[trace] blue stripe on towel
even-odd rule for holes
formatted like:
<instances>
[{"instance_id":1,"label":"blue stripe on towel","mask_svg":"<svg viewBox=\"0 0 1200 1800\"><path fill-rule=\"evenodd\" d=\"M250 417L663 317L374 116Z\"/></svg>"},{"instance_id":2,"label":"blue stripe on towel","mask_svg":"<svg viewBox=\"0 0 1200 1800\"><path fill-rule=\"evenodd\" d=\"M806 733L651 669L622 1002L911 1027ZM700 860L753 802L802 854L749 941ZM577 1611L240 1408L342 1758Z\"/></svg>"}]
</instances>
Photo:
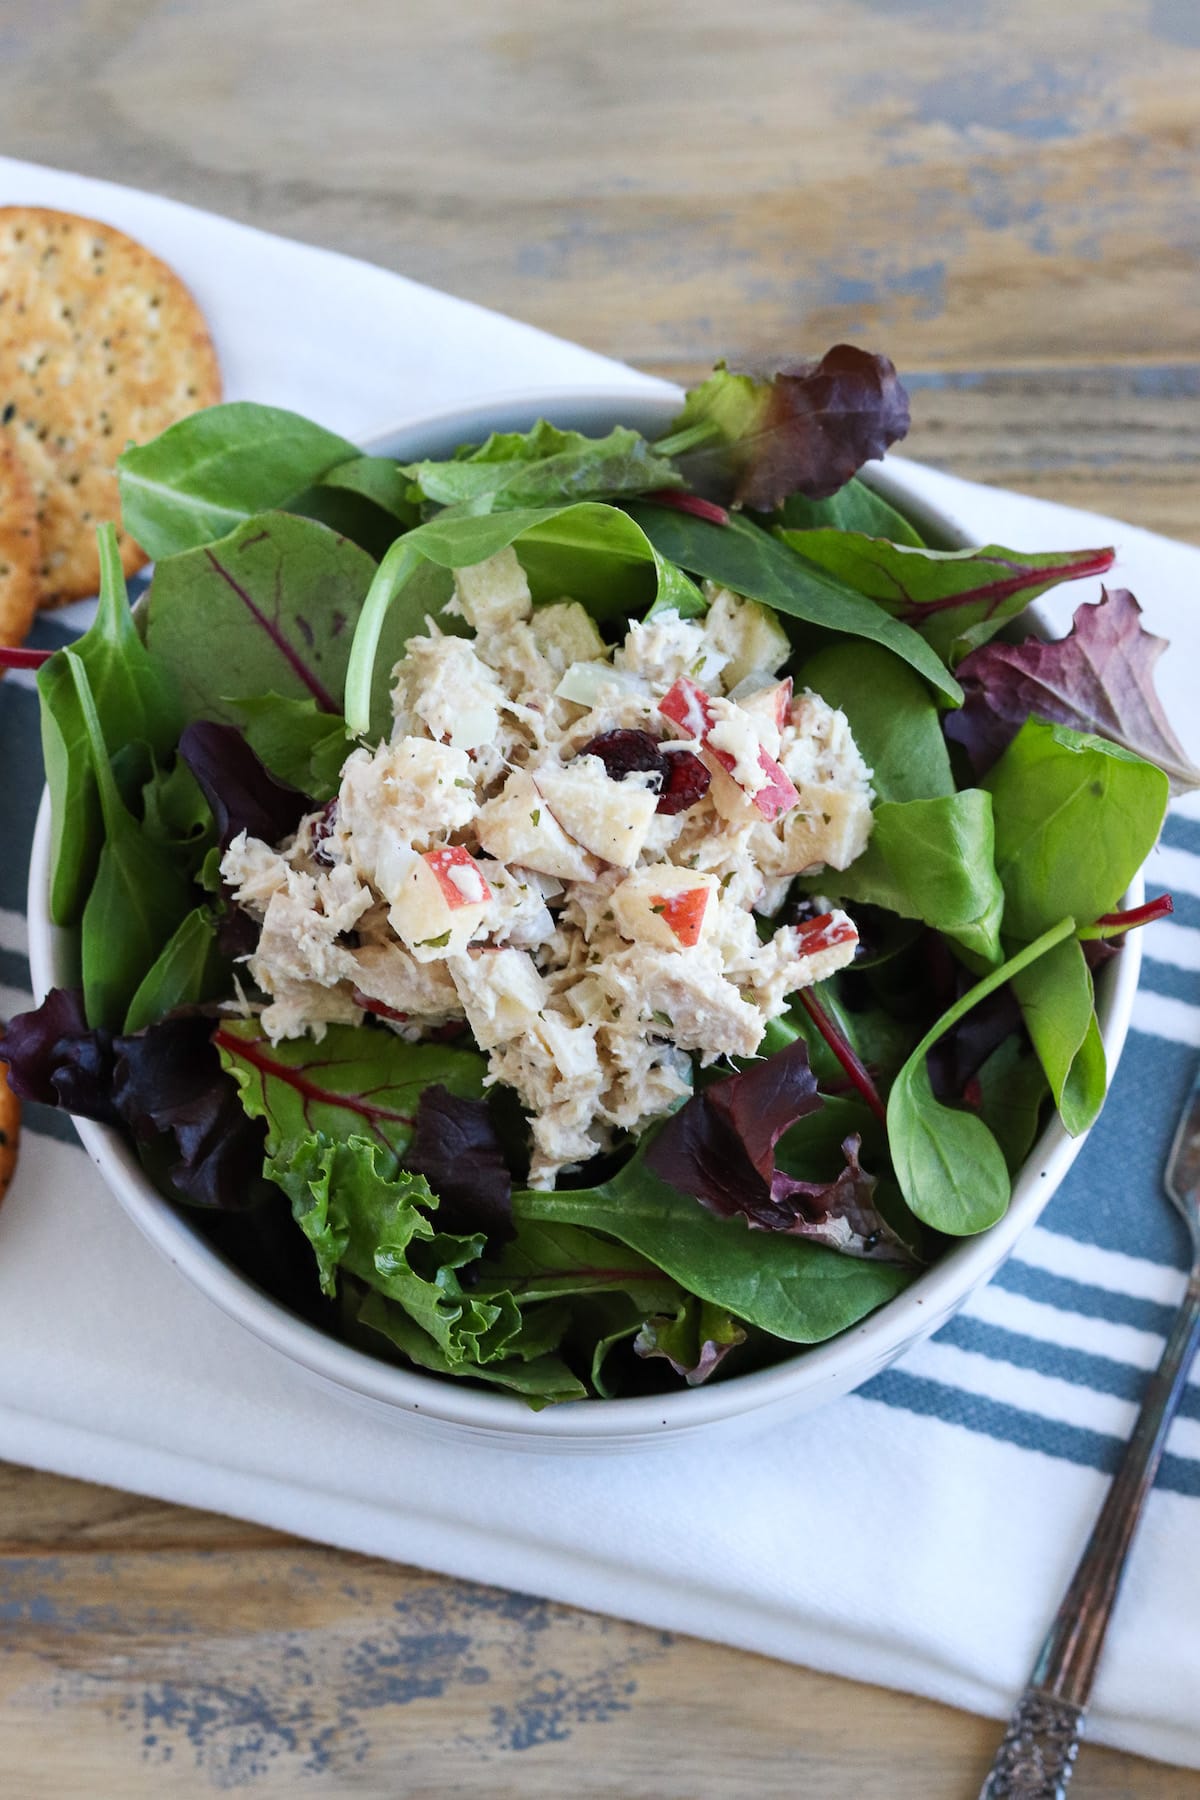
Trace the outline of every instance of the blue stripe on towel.
<instances>
[{"instance_id":1,"label":"blue stripe on towel","mask_svg":"<svg viewBox=\"0 0 1200 1800\"><path fill-rule=\"evenodd\" d=\"M977 1319L959 1315L938 1333L938 1342L1102 1394L1137 1403L1141 1398L1148 1371L1106 1356L1042 1340ZM1193 1384L1186 1389L1179 1408L1182 1417L1200 1420L1200 1389Z\"/></svg>"},{"instance_id":2,"label":"blue stripe on towel","mask_svg":"<svg viewBox=\"0 0 1200 1800\"><path fill-rule=\"evenodd\" d=\"M1117 1465L1123 1445L1116 1437L1044 1417L895 1368L884 1371L859 1391L863 1398L964 1428L1015 1446L1111 1473ZM1200 1462L1166 1453L1158 1475L1158 1487L1191 1497L1200 1497Z\"/></svg>"}]
</instances>

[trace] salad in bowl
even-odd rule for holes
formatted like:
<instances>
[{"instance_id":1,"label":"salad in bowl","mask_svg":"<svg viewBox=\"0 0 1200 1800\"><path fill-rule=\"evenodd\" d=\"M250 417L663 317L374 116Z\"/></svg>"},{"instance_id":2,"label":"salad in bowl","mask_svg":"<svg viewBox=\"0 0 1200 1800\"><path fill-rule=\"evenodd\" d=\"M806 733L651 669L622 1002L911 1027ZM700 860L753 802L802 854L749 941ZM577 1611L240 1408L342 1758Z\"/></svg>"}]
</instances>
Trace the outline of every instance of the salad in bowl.
<instances>
[{"instance_id":1,"label":"salad in bowl","mask_svg":"<svg viewBox=\"0 0 1200 1800\"><path fill-rule=\"evenodd\" d=\"M1154 640L1121 589L1083 603L1068 637L1051 642L1013 622L1050 586L1107 572L1107 548L1042 555L958 546L859 472L907 430L906 396L887 358L840 345L818 361L751 376L718 369L657 429L570 430L546 420L418 457L367 453L298 416L243 402L209 408L121 457L123 523L156 561L149 593L131 610L112 528L100 532L103 584L94 626L39 670L50 807L42 838L60 982L0 1040L17 1091L118 1131L163 1216L180 1216L275 1309L352 1355L525 1401L633 1400L774 1371L921 1285L960 1241L996 1228L1048 1117L1077 1139L1103 1104L1107 1072L1094 972L1171 903L1128 904L1175 783L1193 778L1153 693Z\"/></svg>"}]
</instances>

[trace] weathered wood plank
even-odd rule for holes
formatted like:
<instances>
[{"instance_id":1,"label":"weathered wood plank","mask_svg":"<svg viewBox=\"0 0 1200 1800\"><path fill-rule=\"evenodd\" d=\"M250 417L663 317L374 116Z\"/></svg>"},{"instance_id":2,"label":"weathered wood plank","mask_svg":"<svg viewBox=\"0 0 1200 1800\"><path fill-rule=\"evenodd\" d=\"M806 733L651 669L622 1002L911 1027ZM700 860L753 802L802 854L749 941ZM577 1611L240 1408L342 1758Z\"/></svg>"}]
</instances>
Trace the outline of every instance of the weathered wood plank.
<instances>
[{"instance_id":1,"label":"weathered wood plank","mask_svg":"<svg viewBox=\"0 0 1200 1800\"><path fill-rule=\"evenodd\" d=\"M996 1737L996 1726L888 1692L857 1688L760 1659L471 1584L444 1581L360 1558L282 1547L257 1552L44 1557L0 1560L0 1756L29 1800L141 1800L141 1796L209 1794L213 1789L370 1796L559 1796L567 1791L622 1800L708 1800L796 1793L826 1800L958 1800L976 1790ZM1200 1776L1160 1769L1092 1748L1078 1778L1093 1800L1198 1800Z\"/></svg>"},{"instance_id":2,"label":"weathered wood plank","mask_svg":"<svg viewBox=\"0 0 1200 1800\"><path fill-rule=\"evenodd\" d=\"M1125 355L1181 360L1200 356L1200 286L1194 278L1200 195L1193 173L1200 122L1200 38L1188 0L1081 0L1069 7L915 0L848 0L832 14L823 0L755 0L732 11L719 0L692 0L683 12L616 1L580 12L551 0L499 0L447 10L359 0L348 16L314 0L216 0L204 5L112 0L57 10L52 34L38 0L9 0L0 82L7 151L94 170L363 255L638 362L674 363L865 334L908 366L956 368L1039 359L1078 364Z\"/></svg>"}]
</instances>

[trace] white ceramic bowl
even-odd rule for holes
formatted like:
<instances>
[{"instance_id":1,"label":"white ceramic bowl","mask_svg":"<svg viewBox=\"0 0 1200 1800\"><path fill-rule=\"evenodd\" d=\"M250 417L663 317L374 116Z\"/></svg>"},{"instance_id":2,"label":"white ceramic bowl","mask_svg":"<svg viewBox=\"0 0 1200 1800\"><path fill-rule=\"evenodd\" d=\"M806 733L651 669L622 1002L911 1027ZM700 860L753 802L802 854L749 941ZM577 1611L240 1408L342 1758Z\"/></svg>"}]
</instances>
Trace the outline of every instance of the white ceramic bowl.
<instances>
[{"instance_id":1,"label":"white ceramic bowl","mask_svg":"<svg viewBox=\"0 0 1200 1800\"><path fill-rule=\"evenodd\" d=\"M399 1422L444 1434L497 1440L514 1449L603 1451L644 1446L700 1430L753 1428L821 1404L854 1389L943 1324L1000 1265L1055 1192L1079 1149L1055 1117L1039 1139L1014 1185L1013 1201L1005 1217L986 1233L957 1243L898 1297L845 1333L764 1370L657 1397L571 1403L532 1413L521 1401L453 1380L409 1372L338 1342L304 1322L267 1296L215 1251L149 1183L131 1149L114 1130L80 1119L78 1133L104 1179L135 1224L181 1273L226 1313L321 1382ZM621 422L660 436L678 409L677 392L609 389L522 394L407 421L373 435L363 447L406 460L443 453L498 429L526 429L541 415L563 426L597 433ZM51 926L48 915L49 805L44 795L32 855L28 907L32 980L39 999L52 985L75 979L73 937ZM1098 979L1098 1012L1111 1072L1125 1040L1141 962L1139 934L1135 933ZM867 479L948 545L967 542L954 521L915 499L897 475L872 468ZM1124 904L1138 904L1142 897L1140 877Z\"/></svg>"}]
</instances>

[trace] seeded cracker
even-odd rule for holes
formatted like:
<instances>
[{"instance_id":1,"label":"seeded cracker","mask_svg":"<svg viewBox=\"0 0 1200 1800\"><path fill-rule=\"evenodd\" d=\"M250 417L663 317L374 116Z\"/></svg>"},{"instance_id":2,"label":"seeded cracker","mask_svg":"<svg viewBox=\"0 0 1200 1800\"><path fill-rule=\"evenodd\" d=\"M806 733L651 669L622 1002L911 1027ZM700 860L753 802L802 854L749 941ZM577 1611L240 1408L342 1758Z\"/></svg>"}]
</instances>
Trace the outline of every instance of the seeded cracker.
<instances>
[{"instance_id":1,"label":"seeded cracker","mask_svg":"<svg viewBox=\"0 0 1200 1800\"><path fill-rule=\"evenodd\" d=\"M4 1197L11 1180L17 1161L20 1132L21 1107L19 1101L8 1085L6 1064L0 1061L0 1201Z\"/></svg>"},{"instance_id":2,"label":"seeded cracker","mask_svg":"<svg viewBox=\"0 0 1200 1800\"><path fill-rule=\"evenodd\" d=\"M36 615L39 589L39 550L36 506L31 482L7 432L0 428L0 645L17 646L23 642Z\"/></svg>"},{"instance_id":3,"label":"seeded cracker","mask_svg":"<svg viewBox=\"0 0 1200 1800\"><path fill-rule=\"evenodd\" d=\"M96 524L119 517L115 460L128 441L146 442L179 418L220 398L219 370L203 316L177 276L143 247L112 227L65 213L36 208L0 207L0 420L7 423L34 489L41 540L40 605L55 605L92 595L98 583ZM122 562L128 575L147 561L137 544L121 533Z\"/></svg>"}]
</instances>

